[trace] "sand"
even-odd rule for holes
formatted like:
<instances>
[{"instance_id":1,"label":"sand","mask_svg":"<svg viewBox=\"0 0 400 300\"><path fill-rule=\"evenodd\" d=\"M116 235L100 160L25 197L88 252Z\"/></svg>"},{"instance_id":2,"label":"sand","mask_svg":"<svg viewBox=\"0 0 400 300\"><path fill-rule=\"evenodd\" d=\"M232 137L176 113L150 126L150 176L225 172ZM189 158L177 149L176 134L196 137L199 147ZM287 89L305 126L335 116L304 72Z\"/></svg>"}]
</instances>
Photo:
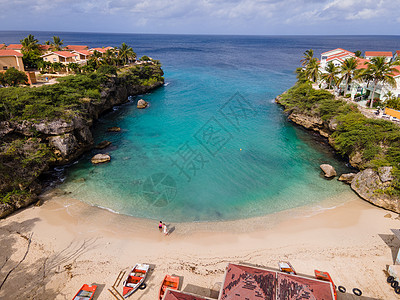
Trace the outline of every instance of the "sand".
<instances>
[{"instance_id":1,"label":"sand","mask_svg":"<svg viewBox=\"0 0 400 300\"><path fill-rule=\"evenodd\" d=\"M26 259L12 272L0 291L0 299L71 299L83 283L99 285L94 299L114 299L107 289L111 287L120 271L126 271L137 262L149 263L152 270L147 281L147 288L137 292L128 299L157 299L159 287L165 274L177 274L184 280L180 289L217 299L227 262L242 263L276 269L279 260L289 260L299 274L313 275L314 269L328 271L336 284L347 288L348 294L339 294L339 299L396 299L395 293L386 282L385 268L392 264L400 243L391 232L389 228L400 228L398 215L373 206L365 202L352 193L337 196L347 198L345 203L329 209L317 210L313 207L292 210L258 218L225 222L191 223L168 224L173 233L167 237L158 231L158 220L146 220L120 215L67 198L57 188L43 195L43 205L30 207L0 221L0 281L24 256L28 243L27 239L32 234L32 241ZM351 291L355 286L363 291L363 297L352 296Z\"/></svg>"}]
</instances>

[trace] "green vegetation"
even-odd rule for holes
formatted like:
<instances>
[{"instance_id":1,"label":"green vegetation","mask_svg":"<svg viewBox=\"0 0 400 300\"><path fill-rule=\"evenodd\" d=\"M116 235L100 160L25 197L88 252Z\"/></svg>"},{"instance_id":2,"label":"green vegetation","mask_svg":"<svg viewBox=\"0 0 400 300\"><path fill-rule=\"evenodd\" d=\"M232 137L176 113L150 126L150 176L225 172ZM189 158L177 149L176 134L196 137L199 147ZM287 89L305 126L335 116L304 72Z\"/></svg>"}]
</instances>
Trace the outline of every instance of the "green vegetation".
<instances>
[{"instance_id":1,"label":"green vegetation","mask_svg":"<svg viewBox=\"0 0 400 300\"><path fill-rule=\"evenodd\" d=\"M326 124L333 122L337 123L337 127L331 136L331 141L332 145L340 154L350 157L356 153L361 153L362 161L359 167L363 169L370 167L375 169L382 166L393 166L393 171L395 178L389 191L394 194L400 195L400 128L395 124L389 121L383 120L370 119L361 114L355 104L351 104L342 100L335 100L333 96L328 92L323 90L314 90L310 83L298 83L286 93L281 96L280 103L284 105L288 111L294 111L308 115L322 118Z\"/></svg>"},{"instance_id":2,"label":"green vegetation","mask_svg":"<svg viewBox=\"0 0 400 300\"><path fill-rule=\"evenodd\" d=\"M28 82L28 78L26 74L23 72L19 71L14 68L9 68L6 72L2 73L0 73L0 85L5 86L13 86L13 87L17 86L21 84L25 84Z\"/></svg>"}]
</instances>

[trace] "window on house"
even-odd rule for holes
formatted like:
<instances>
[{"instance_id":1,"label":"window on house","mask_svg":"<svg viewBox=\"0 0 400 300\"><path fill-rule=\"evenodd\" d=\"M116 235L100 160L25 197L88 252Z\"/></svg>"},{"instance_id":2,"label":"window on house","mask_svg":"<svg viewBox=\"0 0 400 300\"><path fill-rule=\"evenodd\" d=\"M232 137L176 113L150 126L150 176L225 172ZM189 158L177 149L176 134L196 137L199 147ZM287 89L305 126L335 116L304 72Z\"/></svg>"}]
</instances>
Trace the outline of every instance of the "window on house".
<instances>
[{"instance_id":1,"label":"window on house","mask_svg":"<svg viewBox=\"0 0 400 300\"><path fill-rule=\"evenodd\" d=\"M327 56L322 56L322 58L321 56L322 60L326 60L327 58Z\"/></svg>"},{"instance_id":2,"label":"window on house","mask_svg":"<svg viewBox=\"0 0 400 300\"><path fill-rule=\"evenodd\" d=\"M3 66L3 70L7 70L9 68L7 66Z\"/></svg>"},{"instance_id":3,"label":"window on house","mask_svg":"<svg viewBox=\"0 0 400 300\"><path fill-rule=\"evenodd\" d=\"M58 60L55 58L53 58L53 61L56 62Z\"/></svg>"},{"instance_id":4,"label":"window on house","mask_svg":"<svg viewBox=\"0 0 400 300\"><path fill-rule=\"evenodd\" d=\"M47 57L46 57L43 59L47 61Z\"/></svg>"}]
</instances>

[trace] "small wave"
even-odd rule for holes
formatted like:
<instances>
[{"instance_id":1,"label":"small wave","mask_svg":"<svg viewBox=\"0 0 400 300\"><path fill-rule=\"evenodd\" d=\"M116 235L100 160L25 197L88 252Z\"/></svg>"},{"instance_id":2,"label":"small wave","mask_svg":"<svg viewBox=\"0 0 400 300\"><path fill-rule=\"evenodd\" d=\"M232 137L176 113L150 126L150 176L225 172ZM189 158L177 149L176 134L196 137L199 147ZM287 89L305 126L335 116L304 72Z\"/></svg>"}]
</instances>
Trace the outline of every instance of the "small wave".
<instances>
[{"instance_id":1,"label":"small wave","mask_svg":"<svg viewBox=\"0 0 400 300\"><path fill-rule=\"evenodd\" d=\"M164 85L165 87L169 85L171 83L168 82L166 83L164 83Z\"/></svg>"},{"instance_id":2,"label":"small wave","mask_svg":"<svg viewBox=\"0 0 400 300\"><path fill-rule=\"evenodd\" d=\"M92 205L101 209L102 209L106 210L112 213L114 213L120 215L121 213L110 208L101 206L99 205Z\"/></svg>"}]
</instances>

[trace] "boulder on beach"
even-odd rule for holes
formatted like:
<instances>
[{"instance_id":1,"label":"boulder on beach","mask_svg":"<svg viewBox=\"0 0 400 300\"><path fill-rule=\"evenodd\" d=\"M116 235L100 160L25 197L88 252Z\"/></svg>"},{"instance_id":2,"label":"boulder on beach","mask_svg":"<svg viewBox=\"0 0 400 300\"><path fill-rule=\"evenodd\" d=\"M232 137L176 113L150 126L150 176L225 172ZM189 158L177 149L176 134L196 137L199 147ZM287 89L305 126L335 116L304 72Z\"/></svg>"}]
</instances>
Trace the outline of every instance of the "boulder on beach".
<instances>
[{"instance_id":1,"label":"boulder on beach","mask_svg":"<svg viewBox=\"0 0 400 300\"><path fill-rule=\"evenodd\" d=\"M109 132L120 132L121 130L121 128L119 127L114 126L116 127L110 127L106 130Z\"/></svg>"},{"instance_id":2,"label":"boulder on beach","mask_svg":"<svg viewBox=\"0 0 400 300\"><path fill-rule=\"evenodd\" d=\"M91 162L94 164L96 164L108 162L112 159L111 158L109 155L105 154L96 154L93 158L92 156Z\"/></svg>"},{"instance_id":3,"label":"boulder on beach","mask_svg":"<svg viewBox=\"0 0 400 300\"><path fill-rule=\"evenodd\" d=\"M320 167L325 174L325 177L330 178L336 176L337 174L335 170L331 165L327 164L321 164Z\"/></svg>"},{"instance_id":4,"label":"boulder on beach","mask_svg":"<svg viewBox=\"0 0 400 300\"><path fill-rule=\"evenodd\" d=\"M106 140L104 141L103 141L98 144L97 144L95 148L98 149L103 149L109 146L110 144L111 146L111 142Z\"/></svg>"},{"instance_id":5,"label":"boulder on beach","mask_svg":"<svg viewBox=\"0 0 400 300\"><path fill-rule=\"evenodd\" d=\"M137 104L137 108L139 109L143 109L147 107L148 106L148 102L144 101L146 100L141 99L139 100L138 100Z\"/></svg>"},{"instance_id":6,"label":"boulder on beach","mask_svg":"<svg viewBox=\"0 0 400 300\"><path fill-rule=\"evenodd\" d=\"M356 173L346 173L348 174L343 174L337 179L340 181L342 181L348 184L351 184L351 182L354 178L356 175Z\"/></svg>"}]
</instances>

